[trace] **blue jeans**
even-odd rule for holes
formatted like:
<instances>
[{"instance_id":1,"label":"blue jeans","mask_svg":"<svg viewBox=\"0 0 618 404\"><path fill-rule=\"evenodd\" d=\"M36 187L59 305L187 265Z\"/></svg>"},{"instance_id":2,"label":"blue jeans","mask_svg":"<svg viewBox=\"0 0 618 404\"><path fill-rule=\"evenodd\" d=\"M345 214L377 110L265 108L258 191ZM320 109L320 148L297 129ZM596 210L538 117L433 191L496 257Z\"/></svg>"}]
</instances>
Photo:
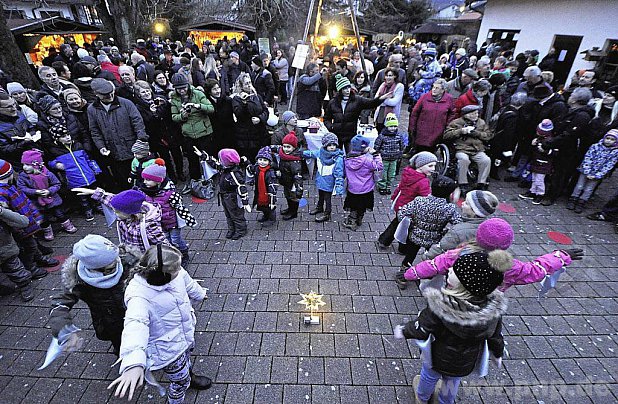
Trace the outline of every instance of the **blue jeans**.
<instances>
[{"instance_id":1,"label":"blue jeans","mask_svg":"<svg viewBox=\"0 0 618 404\"><path fill-rule=\"evenodd\" d=\"M443 375L436 371L427 367L427 365L423 362L420 375L420 380L417 392L419 398L424 401L428 401L433 393L435 386L440 379L442 379L442 385L440 390L438 399L440 404L449 404L454 402L461 379L461 377L452 377Z\"/></svg>"},{"instance_id":2,"label":"blue jeans","mask_svg":"<svg viewBox=\"0 0 618 404\"><path fill-rule=\"evenodd\" d=\"M168 241L181 251L185 251L189 249L185 241L182 236L180 228L173 228L166 232L165 233L168 240Z\"/></svg>"}]
</instances>

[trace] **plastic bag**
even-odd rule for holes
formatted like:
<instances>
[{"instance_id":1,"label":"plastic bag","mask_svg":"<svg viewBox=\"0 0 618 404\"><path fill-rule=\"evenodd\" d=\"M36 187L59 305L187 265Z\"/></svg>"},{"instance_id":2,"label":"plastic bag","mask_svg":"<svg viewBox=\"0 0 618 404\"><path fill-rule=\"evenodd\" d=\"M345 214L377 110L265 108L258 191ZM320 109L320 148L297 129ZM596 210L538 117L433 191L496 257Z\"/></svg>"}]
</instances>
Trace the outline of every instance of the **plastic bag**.
<instances>
[{"instance_id":1,"label":"plastic bag","mask_svg":"<svg viewBox=\"0 0 618 404\"><path fill-rule=\"evenodd\" d=\"M406 244L407 242L408 235L409 229L411 222L410 218L408 216L404 216L404 218L400 221L396 230L395 233L394 237L399 243Z\"/></svg>"},{"instance_id":2,"label":"plastic bag","mask_svg":"<svg viewBox=\"0 0 618 404\"><path fill-rule=\"evenodd\" d=\"M201 179L203 180L191 180L191 194L196 197L202 199L208 200L214 198L215 192L214 186L211 180L207 180Z\"/></svg>"}]
</instances>

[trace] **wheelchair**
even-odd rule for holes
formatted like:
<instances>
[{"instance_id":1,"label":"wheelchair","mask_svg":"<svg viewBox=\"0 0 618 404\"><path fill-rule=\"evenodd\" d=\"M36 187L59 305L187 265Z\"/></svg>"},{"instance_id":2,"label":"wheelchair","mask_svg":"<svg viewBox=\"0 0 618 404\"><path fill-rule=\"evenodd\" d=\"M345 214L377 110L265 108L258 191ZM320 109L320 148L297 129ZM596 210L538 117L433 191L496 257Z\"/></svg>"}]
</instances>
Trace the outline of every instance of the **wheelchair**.
<instances>
[{"instance_id":1,"label":"wheelchair","mask_svg":"<svg viewBox=\"0 0 618 404\"><path fill-rule=\"evenodd\" d=\"M453 147L443 143L436 144L436 149L434 153L437 157L436 172L440 175L446 176L456 181L458 180L458 168L457 159L455 156L455 151ZM472 161L469 166L467 175L469 184L473 184L477 183L479 172L477 164ZM490 149L486 146L486 152Z\"/></svg>"}]
</instances>

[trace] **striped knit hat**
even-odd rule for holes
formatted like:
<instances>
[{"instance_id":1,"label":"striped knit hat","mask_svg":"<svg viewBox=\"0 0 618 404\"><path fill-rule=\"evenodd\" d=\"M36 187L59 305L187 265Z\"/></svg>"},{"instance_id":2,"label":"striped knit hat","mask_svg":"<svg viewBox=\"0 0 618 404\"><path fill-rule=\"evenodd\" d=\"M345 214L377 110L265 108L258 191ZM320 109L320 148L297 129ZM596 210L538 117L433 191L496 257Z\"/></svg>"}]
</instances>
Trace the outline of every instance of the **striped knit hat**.
<instances>
[{"instance_id":1,"label":"striped knit hat","mask_svg":"<svg viewBox=\"0 0 618 404\"><path fill-rule=\"evenodd\" d=\"M335 84L336 88L336 92L349 86L351 86L351 84L350 80L346 77L341 75L342 74L337 74L335 77L336 82Z\"/></svg>"},{"instance_id":2,"label":"striped knit hat","mask_svg":"<svg viewBox=\"0 0 618 404\"><path fill-rule=\"evenodd\" d=\"M397 116L393 113L388 113L385 118L385 127L398 127L399 124Z\"/></svg>"},{"instance_id":3,"label":"striped knit hat","mask_svg":"<svg viewBox=\"0 0 618 404\"><path fill-rule=\"evenodd\" d=\"M495 195L488 191L474 190L466 194L465 200L475 214L476 216L484 218L493 214L499 205L499 201Z\"/></svg>"},{"instance_id":4,"label":"striped knit hat","mask_svg":"<svg viewBox=\"0 0 618 404\"><path fill-rule=\"evenodd\" d=\"M150 153L149 145L148 142L143 141L141 140L137 140L133 145L131 149L131 152L135 154L145 153L146 154Z\"/></svg>"},{"instance_id":5,"label":"striped knit hat","mask_svg":"<svg viewBox=\"0 0 618 404\"><path fill-rule=\"evenodd\" d=\"M7 178L13 174L13 169L11 164L7 161L0 159L0 181L1 179L5 179Z\"/></svg>"},{"instance_id":6,"label":"striped knit hat","mask_svg":"<svg viewBox=\"0 0 618 404\"><path fill-rule=\"evenodd\" d=\"M322 138L322 146L325 148L329 145L333 144L338 145L339 141L336 135L330 132L327 132Z\"/></svg>"},{"instance_id":7,"label":"striped knit hat","mask_svg":"<svg viewBox=\"0 0 618 404\"><path fill-rule=\"evenodd\" d=\"M553 132L554 128L553 122L549 119L544 119L537 127L537 135L542 136L551 136L552 132Z\"/></svg>"}]
</instances>

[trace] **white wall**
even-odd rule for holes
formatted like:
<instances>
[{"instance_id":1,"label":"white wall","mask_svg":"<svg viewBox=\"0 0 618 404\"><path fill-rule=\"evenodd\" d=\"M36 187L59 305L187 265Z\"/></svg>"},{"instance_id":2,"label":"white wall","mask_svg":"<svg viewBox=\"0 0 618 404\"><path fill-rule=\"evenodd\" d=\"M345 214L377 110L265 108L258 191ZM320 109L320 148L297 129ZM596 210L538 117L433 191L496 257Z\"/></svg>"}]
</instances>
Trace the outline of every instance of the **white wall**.
<instances>
[{"instance_id":1,"label":"white wall","mask_svg":"<svg viewBox=\"0 0 618 404\"><path fill-rule=\"evenodd\" d=\"M585 61L579 52L596 47L602 48L607 38L618 38L618 0L516 0L488 0L477 40L479 47L486 40L489 30L496 29L521 30L516 46L515 54L536 48L540 53L540 59L545 56L553 43L554 35L563 35L584 36L571 70L568 76L570 78L576 70L594 67L594 63Z\"/></svg>"}]
</instances>

